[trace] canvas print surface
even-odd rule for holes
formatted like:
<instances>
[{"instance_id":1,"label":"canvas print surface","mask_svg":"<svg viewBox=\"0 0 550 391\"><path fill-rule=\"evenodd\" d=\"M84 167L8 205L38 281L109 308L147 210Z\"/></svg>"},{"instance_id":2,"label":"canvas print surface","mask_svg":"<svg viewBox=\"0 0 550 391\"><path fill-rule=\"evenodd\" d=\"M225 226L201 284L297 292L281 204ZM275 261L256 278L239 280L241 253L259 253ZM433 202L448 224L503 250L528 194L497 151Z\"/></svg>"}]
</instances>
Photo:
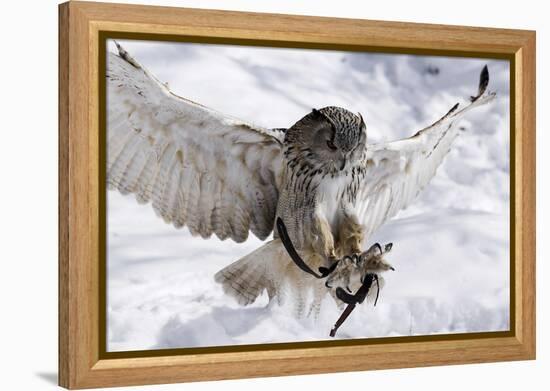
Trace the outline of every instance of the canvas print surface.
<instances>
[{"instance_id":1,"label":"canvas print surface","mask_svg":"<svg viewBox=\"0 0 550 391\"><path fill-rule=\"evenodd\" d=\"M107 41L107 247L107 351L122 351L500 331L510 329L510 70L508 61L470 58L127 40ZM277 217L282 221L290 242L306 266L321 278L314 277L292 259L276 228ZM359 301L333 338L328 334L349 303ZM364 301L354 294L368 282L371 286Z\"/></svg>"}]
</instances>

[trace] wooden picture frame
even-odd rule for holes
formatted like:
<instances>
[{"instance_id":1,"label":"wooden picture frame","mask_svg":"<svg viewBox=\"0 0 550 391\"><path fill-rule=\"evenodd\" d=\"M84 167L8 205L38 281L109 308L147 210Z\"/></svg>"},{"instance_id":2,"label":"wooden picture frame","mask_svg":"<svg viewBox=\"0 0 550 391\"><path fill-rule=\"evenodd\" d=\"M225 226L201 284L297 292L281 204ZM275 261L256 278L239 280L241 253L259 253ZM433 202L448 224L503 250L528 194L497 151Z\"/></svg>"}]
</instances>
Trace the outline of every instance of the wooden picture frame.
<instances>
[{"instance_id":1,"label":"wooden picture frame","mask_svg":"<svg viewBox=\"0 0 550 391\"><path fill-rule=\"evenodd\" d=\"M59 5L59 384L69 389L303 374L530 359L535 359L535 32L531 31L281 15L82 2L70 2ZM100 100L105 88L100 82L101 62L105 63L105 37L124 37L129 35L160 37L165 40L248 44L266 46L331 48L398 53L433 54L510 59L511 85L511 193L511 319L509 332L379 339L360 343L323 343L266 345L228 349L192 350L184 354L165 352L145 356L138 353L131 355L106 354L102 345L106 341L100 325L105 324L103 266L99 261L104 243L102 232L100 185L105 157L101 148L102 136L99 130L105 114L100 112Z\"/></svg>"}]
</instances>

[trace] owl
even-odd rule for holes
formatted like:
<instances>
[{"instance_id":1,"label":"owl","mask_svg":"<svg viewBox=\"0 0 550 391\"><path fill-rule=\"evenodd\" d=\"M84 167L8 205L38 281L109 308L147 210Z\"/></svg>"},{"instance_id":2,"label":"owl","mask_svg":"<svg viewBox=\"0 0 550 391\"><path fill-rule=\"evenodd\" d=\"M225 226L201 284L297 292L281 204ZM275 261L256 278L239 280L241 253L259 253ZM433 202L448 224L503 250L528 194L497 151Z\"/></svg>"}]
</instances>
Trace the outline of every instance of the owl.
<instances>
[{"instance_id":1,"label":"owl","mask_svg":"<svg viewBox=\"0 0 550 391\"><path fill-rule=\"evenodd\" d=\"M263 292L280 303L291 297L298 315L306 309L305 298L313 296L309 311L318 311L319 304L328 291L324 283L304 273L292 262L274 228L275 219L282 218L295 247L312 268L329 267L343 256L361 254L364 244L382 224L412 202L434 175L459 132L459 120L470 110L491 101L496 94L486 92L489 78L487 66L481 72L478 92L463 109L456 104L440 120L405 139L377 144L368 144L366 124L362 116L335 106L314 109L287 129L264 128L241 121L174 94L117 44L118 53L109 53L107 71L107 186L124 194L134 194L138 202L151 204L156 214L176 228L187 227L192 234L207 238L215 235L222 240L245 241L250 233L263 240L273 237L256 250L222 269L215 276L215 280L242 305L253 303Z\"/></svg>"}]
</instances>

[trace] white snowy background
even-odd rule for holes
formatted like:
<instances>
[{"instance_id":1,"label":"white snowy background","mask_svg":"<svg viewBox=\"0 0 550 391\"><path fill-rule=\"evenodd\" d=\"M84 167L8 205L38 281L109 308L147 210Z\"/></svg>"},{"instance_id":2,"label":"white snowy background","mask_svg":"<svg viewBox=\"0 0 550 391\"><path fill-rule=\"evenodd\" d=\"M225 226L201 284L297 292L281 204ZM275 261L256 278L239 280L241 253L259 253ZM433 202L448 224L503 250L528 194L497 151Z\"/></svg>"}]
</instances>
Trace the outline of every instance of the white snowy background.
<instances>
[{"instance_id":1,"label":"white snowy background","mask_svg":"<svg viewBox=\"0 0 550 391\"><path fill-rule=\"evenodd\" d=\"M414 204L380 229L369 242L394 242L394 247L389 258L397 271L385 274L386 283L376 307L364 305L358 307L338 332L337 338L357 338L509 330L509 65L506 61L417 56L130 41L119 41L131 54L161 80L167 82L175 93L241 119L269 127L288 127L312 109L335 104L362 114L367 124L369 143L407 137L441 117L457 102L463 102L477 91L479 72L484 64L488 64L490 73L489 89L498 92L497 100L490 105L472 111L462 123L464 129L436 176ZM134 198L108 192L108 233L107 263L108 273L108 351L116 351L319 340L329 339L328 332L341 313L330 299L324 300L319 319L293 317L291 306L268 305L266 295L249 307L240 307L212 280L215 272L262 244L254 237L241 244L192 237L186 229L177 230L156 217L150 206L138 205Z\"/></svg>"}]
</instances>

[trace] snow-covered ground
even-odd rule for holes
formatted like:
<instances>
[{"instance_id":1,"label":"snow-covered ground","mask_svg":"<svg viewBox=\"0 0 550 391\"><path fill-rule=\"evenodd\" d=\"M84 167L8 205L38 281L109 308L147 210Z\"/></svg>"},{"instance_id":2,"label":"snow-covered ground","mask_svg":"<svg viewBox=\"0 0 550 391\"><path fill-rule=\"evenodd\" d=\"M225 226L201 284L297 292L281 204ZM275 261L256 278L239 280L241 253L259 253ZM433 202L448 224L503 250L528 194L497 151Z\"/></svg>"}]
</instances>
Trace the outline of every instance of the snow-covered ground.
<instances>
[{"instance_id":1,"label":"snow-covered ground","mask_svg":"<svg viewBox=\"0 0 550 391\"><path fill-rule=\"evenodd\" d=\"M470 113L462 123L464 130L435 177L414 204L380 229L369 242L394 242L394 248L388 258L397 269L385 275L386 283L376 307L364 305L358 307L338 332L337 338L353 338L505 330L509 329L509 67L506 61L436 57L166 43L130 41L120 42L139 61L178 94L241 119L269 127L288 127L314 107L337 105L362 114L367 124L369 143L406 137L442 117L455 102L462 102L476 92L480 69L487 63L490 71L489 89L498 92L497 100ZM319 318L294 318L290 305L269 304L265 295L250 307L240 307L212 280L215 272L258 247L262 242L252 236L244 243L192 237L186 229L177 230L156 217L150 206L139 205L132 197L108 192L108 351L301 341L330 339L327 334L341 312L329 298L324 301Z\"/></svg>"}]
</instances>

